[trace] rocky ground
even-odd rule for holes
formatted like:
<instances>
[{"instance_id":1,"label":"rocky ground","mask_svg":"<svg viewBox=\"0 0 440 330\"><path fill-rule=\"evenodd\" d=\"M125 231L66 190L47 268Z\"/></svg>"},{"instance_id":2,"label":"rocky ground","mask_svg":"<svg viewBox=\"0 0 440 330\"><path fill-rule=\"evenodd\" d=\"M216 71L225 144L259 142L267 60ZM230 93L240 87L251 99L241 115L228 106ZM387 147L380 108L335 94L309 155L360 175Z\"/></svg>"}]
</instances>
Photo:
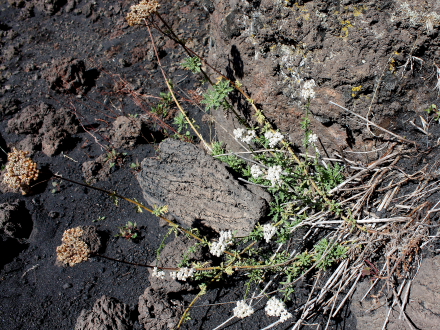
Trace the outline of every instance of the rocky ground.
<instances>
[{"instance_id":1,"label":"rocky ground","mask_svg":"<svg viewBox=\"0 0 440 330\"><path fill-rule=\"evenodd\" d=\"M8 329L97 329L96 319L108 325L107 329L168 329L192 298L193 287L176 281L165 283L151 280L148 269L97 257L73 267L64 267L56 261L56 249L65 230L76 226L95 226L100 236L100 253L134 263L152 263L167 230L157 218L121 200L118 205L102 192L57 179L51 180L53 173L140 200L162 197L173 189L163 183L166 172L151 184L160 186L160 192L150 187L146 195L136 178L143 165L145 171L166 166L156 158L157 144L177 132L173 120L177 110L173 106L165 117L150 112L167 90L146 28L128 26L125 17L133 1L32 0L7 0L0 3L0 147L7 152L14 147L28 151L40 168L40 178L29 194L22 195L3 185L0 196L0 328ZM440 22L440 5L424 1L290 1L206 1L163 1L160 12L185 43L230 78L242 82L255 102L296 147L301 148L303 108L300 91L304 82L313 79L317 85L316 96L311 105L313 131L318 135L329 154L370 151L378 143L392 138L381 130L365 123L329 101L350 109L381 126L419 144L415 152L425 152L419 157L401 164L405 170L416 170L427 165L438 167L440 129L434 115L424 111L438 103L440 53L438 49L438 26ZM238 148L230 134L237 123L223 113L212 114L225 129L212 127L200 104L201 78L181 69L179 64L186 56L176 43L153 31L160 58L186 108L201 127L204 138L224 140L232 150ZM203 298L185 327L189 329L211 329L223 322L230 313L231 305L208 306L212 303L234 301L241 298L242 282L216 288ZM425 296L411 314L416 323L439 315L433 303L440 293L436 285L420 284L419 296ZM372 322L357 304L351 313L349 309L330 325L334 329L351 329L367 327ZM259 329L270 323L262 307L248 322L232 322L226 329ZM175 251L185 249L187 243L169 239L163 257L169 265L176 265ZM114 236L128 220L139 225L139 238L134 240ZM232 95L233 104L253 123L251 109L239 95ZM308 293L308 283L303 283L297 288L296 301L301 302ZM428 273L438 273L438 261L426 258ZM371 153L350 154L365 163L375 160ZM262 216L265 200L263 196L253 218ZM195 216L178 202L183 218ZM233 217L222 211L225 221L239 221ZM245 190L240 196L265 195ZM0 151L0 164L6 164L6 155ZM372 319L380 319L385 312L379 310ZM189 169L181 166L180 173Z\"/></svg>"}]
</instances>

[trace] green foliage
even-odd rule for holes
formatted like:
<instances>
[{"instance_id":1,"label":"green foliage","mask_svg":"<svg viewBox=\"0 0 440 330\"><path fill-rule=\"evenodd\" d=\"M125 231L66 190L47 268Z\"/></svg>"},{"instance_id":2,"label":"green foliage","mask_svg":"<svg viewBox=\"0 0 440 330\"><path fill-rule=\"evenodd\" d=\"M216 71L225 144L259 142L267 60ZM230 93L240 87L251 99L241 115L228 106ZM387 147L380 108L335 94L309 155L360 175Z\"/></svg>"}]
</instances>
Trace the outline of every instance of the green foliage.
<instances>
[{"instance_id":1,"label":"green foliage","mask_svg":"<svg viewBox=\"0 0 440 330\"><path fill-rule=\"evenodd\" d=\"M92 222L97 222L105 220L107 218L104 216L100 216L96 219L92 220Z\"/></svg>"},{"instance_id":2,"label":"green foliage","mask_svg":"<svg viewBox=\"0 0 440 330\"><path fill-rule=\"evenodd\" d=\"M122 237L126 239L134 239L138 238L138 234L139 230L137 226L136 222L133 222L129 221L123 226L119 227L119 233L114 236L117 237Z\"/></svg>"},{"instance_id":3,"label":"green foliage","mask_svg":"<svg viewBox=\"0 0 440 330\"><path fill-rule=\"evenodd\" d=\"M335 163L334 165L329 165L326 167L319 165L315 167L316 173L317 174L316 178L316 182L320 183L324 191L328 191L334 188L338 185L344 181L344 177L343 172L345 167L339 163Z\"/></svg>"},{"instance_id":4,"label":"green foliage","mask_svg":"<svg viewBox=\"0 0 440 330\"><path fill-rule=\"evenodd\" d=\"M115 150L116 149L111 149L106 155L106 160L109 161L110 161L110 168L114 167L116 165L120 167L123 163L125 158L127 155L127 153L120 153Z\"/></svg>"},{"instance_id":5,"label":"green foliage","mask_svg":"<svg viewBox=\"0 0 440 330\"><path fill-rule=\"evenodd\" d=\"M51 191L52 194L56 194L56 193L60 192L63 186L61 181L57 182L59 181L52 181L52 186L54 187Z\"/></svg>"},{"instance_id":6,"label":"green foliage","mask_svg":"<svg viewBox=\"0 0 440 330\"><path fill-rule=\"evenodd\" d=\"M168 212L168 205L159 206L155 205L153 207L153 211L152 213L157 216L162 216Z\"/></svg>"},{"instance_id":7,"label":"green foliage","mask_svg":"<svg viewBox=\"0 0 440 330\"><path fill-rule=\"evenodd\" d=\"M180 64L184 69L192 71L194 73L200 73L201 71L202 64L200 58L195 56L193 57L188 57Z\"/></svg>"},{"instance_id":8,"label":"green foliage","mask_svg":"<svg viewBox=\"0 0 440 330\"><path fill-rule=\"evenodd\" d=\"M184 114L180 112L179 114L175 116L174 120L174 124L177 125L177 129L179 133L181 133L186 130L188 130L190 126L186 119Z\"/></svg>"},{"instance_id":9,"label":"green foliage","mask_svg":"<svg viewBox=\"0 0 440 330\"><path fill-rule=\"evenodd\" d=\"M170 227L166 234L164 236L161 242L161 243L156 251L156 258L158 262L160 259L160 255L166 244L165 243L167 238L173 233L178 233L176 228L174 227Z\"/></svg>"},{"instance_id":10,"label":"green foliage","mask_svg":"<svg viewBox=\"0 0 440 330\"><path fill-rule=\"evenodd\" d=\"M229 85L231 84L226 80L221 80L204 94L204 99L200 102L206 105L206 111L213 109L217 109L221 107L228 108L230 107L229 103L225 100L229 96L227 95L235 89Z\"/></svg>"},{"instance_id":11,"label":"green foliage","mask_svg":"<svg viewBox=\"0 0 440 330\"><path fill-rule=\"evenodd\" d=\"M141 170L141 165L137 159L136 162L130 164L130 168L138 172L139 171Z\"/></svg>"},{"instance_id":12,"label":"green foliage","mask_svg":"<svg viewBox=\"0 0 440 330\"><path fill-rule=\"evenodd\" d=\"M234 155L224 155L226 151L223 146L223 142L214 142L212 145L212 154L213 156L223 155L215 158L218 159L227 164L233 169L239 173L242 173L247 169L246 162L242 159Z\"/></svg>"},{"instance_id":13,"label":"green foliage","mask_svg":"<svg viewBox=\"0 0 440 330\"><path fill-rule=\"evenodd\" d=\"M246 243L252 240L253 241L259 241L263 239L264 237L263 228L261 225L257 225L253 231L247 236L242 239L242 243Z\"/></svg>"},{"instance_id":14,"label":"green foliage","mask_svg":"<svg viewBox=\"0 0 440 330\"><path fill-rule=\"evenodd\" d=\"M314 257L314 261L318 263L317 267L321 269L326 270L334 264L337 260L343 259L347 257L348 248L336 243L334 243L330 246L328 239L324 238L315 245L314 250L315 253Z\"/></svg>"},{"instance_id":15,"label":"green foliage","mask_svg":"<svg viewBox=\"0 0 440 330\"><path fill-rule=\"evenodd\" d=\"M184 267L188 267L190 266L189 262L192 255L195 254L200 247L204 244L199 242L192 246L185 252L181 261L178 266L179 268Z\"/></svg>"},{"instance_id":16,"label":"green foliage","mask_svg":"<svg viewBox=\"0 0 440 330\"><path fill-rule=\"evenodd\" d=\"M152 107L151 110L154 113L164 118L168 115L171 108L173 106L174 102L172 95L169 91L168 93L160 92L161 100L157 105Z\"/></svg>"},{"instance_id":17,"label":"green foliage","mask_svg":"<svg viewBox=\"0 0 440 330\"><path fill-rule=\"evenodd\" d=\"M110 194L110 199L111 197L112 201L117 208L119 205L119 199L116 195L116 192L114 192L111 196Z\"/></svg>"},{"instance_id":18,"label":"green foliage","mask_svg":"<svg viewBox=\"0 0 440 330\"><path fill-rule=\"evenodd\" d=\"M434 114L434 120L435 120L440 122L440 111L437 106L436 104L433 104L426 109L425 110L429 115Z\"/></svg>"},{"instance_id":19,"label":"green foliage","mask_svg":"<svg viewBox=\"0 0 440 330\"><path fill-rule=\"evenodd\" d=\"M174 117L174 124L177 125L177 129L178 133L190 138L191 138L190 127L190 125L185 116L181 111L179 114ZM192 121L193 126L197 129L200 127L196 124L194 119L191 119ZM181 137L182 136L177 136L177 138Z\"/></svg>"},{"instance_id":20,"label":"green foliage","mask_svg":"<svg viewBox=\"0 0 440 330\"><path fill-rule=\"evenodd\" d=\"M137 213L143 213L143 208L139 205L135 205L135 209ZM140 204L140 202L135 198L132 199L135 201L135 202Z\"/></svg>"}]
</instances>

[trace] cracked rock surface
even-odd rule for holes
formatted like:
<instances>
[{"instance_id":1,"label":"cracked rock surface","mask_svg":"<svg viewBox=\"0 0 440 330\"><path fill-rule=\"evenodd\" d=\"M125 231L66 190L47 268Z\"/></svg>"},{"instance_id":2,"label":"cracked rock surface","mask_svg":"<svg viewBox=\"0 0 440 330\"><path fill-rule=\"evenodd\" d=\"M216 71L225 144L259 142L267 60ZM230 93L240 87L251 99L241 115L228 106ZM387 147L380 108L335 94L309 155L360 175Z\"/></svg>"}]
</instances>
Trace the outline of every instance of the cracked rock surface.
<instances>
[{"instance_id":1,"label":"cracked rock surface","mask_svg":"<svg viewBox=\"0 0 440 330\"><path fill-rule=\"evenodd\" d=\"M158 158L147 158L142 161L142 169L137 177L143 191L144 197L150 205L168 205L170 213L176 216L176 220L188 226L199 224L212 228L216 231L225 230L237 231L237 236L243 236L249 234L255 225L266 213L268 204L266 200L266 194L261 190L261 195L257 195L236 181L222 163L195 146L191 144L171 139L167 139L160 144Z\"/></svg>"}]
</instances>

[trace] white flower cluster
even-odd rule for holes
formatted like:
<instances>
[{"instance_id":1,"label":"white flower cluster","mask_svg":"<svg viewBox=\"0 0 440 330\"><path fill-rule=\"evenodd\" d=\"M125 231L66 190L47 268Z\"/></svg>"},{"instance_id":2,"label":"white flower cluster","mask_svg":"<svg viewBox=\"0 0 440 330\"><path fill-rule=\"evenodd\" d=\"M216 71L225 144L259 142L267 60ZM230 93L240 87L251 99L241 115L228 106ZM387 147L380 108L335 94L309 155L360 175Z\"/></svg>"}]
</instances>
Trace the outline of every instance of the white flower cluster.
<instances>
[{"instance_id":1,"label":"white flower cluster","mask_svg":"<svg viewBox=\"0 0 440 330\"><path fill-rule=\"evenodd\" d=\"M275 147L278 143L282 141L284 137L281 133L277 132L274 133L270 131L267 131L264 136L265 136L265 138L269 140L269 145L271 148Z\"/></svg>"},{"instance_id":2,"label":"white flower cluster","mask_svg":"<svg viewBox=\"0 0 440 330\"><path fill-rule=\"evenodd\" d=\"M233 236L231 231L222 231L221 230L220 235L218 242L215 242L211 243L210 250L211 254L216 255L214 256L220 257L226 249L228 245L231 245Z\"/></svg>"},{"instance_id":3,"label":"white flower cluster","mask_svg":"<svg viewBox=\"0 0 440 330\"><path fill-rule=\"evenodd\" d=\"M264 225L263 226L263 232L265 241L268 243L272 237L276 234L277 228L271 224L266 224Z\"/></svg>"},{"instance_id":4,"label":"white flower cluster","mask_svg":"<svg viewBox=\"0 0 440 330\"><path fill-rule=\"evenodd\" d=\"M280 165L276 165L274 166L269 168L267 172L266 179L271 181L272 185L273 186L274 186L283 182L282 181L280 177L282 173L282 169Z\"/></svg>"},{"instance_id":5,"label":"white flower cluster","mask_svg":"<svg viewBox=\"0 0 440 330\"><path fill-rule=\"evenodd\" d=\"M239 301L237 301L237 305L233 310L234 316L242 319L251 315L254 313L254 309L243 300Z\"/></svg>"},{"instance_id":6,"label":"white flower cluster","mask_svg":"<svg viewBox=\"0 0 440 330\"><path fill-rule=\"evenodd\" d=\"M158 270L158 267L154 267L152 274L153 277L158 277L156 278L164 279L165 277L165 272L162 270Z\"/></svg>"},{"instance_id":7,"label":"white flower cluster","mask_svg":"<svg viewBox=\"0 0 440 330\"><path fill-rule=\"evenodd\" d=\"M189 278L193 276L195 272L195 269L193 268L189 268L183 267L185 268L180 268L178 272L172 271L174 272L170 272L170 275L172 279L182 281L186 281L188 277Z\"/></svg>"},{"instance_id":8,"label":"white flower cluster","mask_svg":"<svg viewBox=\"0 0 440 330\"><path fill-rule=\"evenodd\" d=\"M287 311L284 303L275 297L272 297L267 303L266 308L265 306L265 311L268 316L275 316L280 317L280 322L283 322L292 317L292 314Z\"/></svg>"},{"instance_id":9,"label":"white flower cluster","mask_svg":"<svg viewBox=\"0 0 440 330\"><path fill-rule=\"evenodd\" d=\"M250 144L252 141L256 136L256 135L255 131L251 130L247 130L242 128L236 128L238 129L234 129L233 133L236 140L240 140L245 143Z\"/></svg>"},{"instance_id":10,"label":"white flower cluster","mask_svg":"<svg viewBox=\"0 0 440 330\"><path fill-rule=\"evenodd\" d=\"M303 87L301 91L301 95L306 101L315 97L315 92L313 88L315 85L316 87L315 81L313 79L306 81L303 85Z\"/></svg>"},{"instance_id":11,"label":"white flower cluster","mask_svg":"<svg viewBox=\"0 0 440 330\"><path fill-rule=\"evenodd\" d=\"M311 144L316 144L317 140L318 142L318 136L316 134L312 134L308 137L310 138L308 139Z\"/></svg>"},{"instance_id":12,"label":"white flower cluster","mask_svg":"<svg viewBox=\"0 0 440 330\"><path fill-rule=\"evenodd\" d=\"M259 166L254 164L254 165L251 166L251 173L252 177L256 179L257 178L261 177L264 173L263 172Z\"/></svg>"}]
</instances>

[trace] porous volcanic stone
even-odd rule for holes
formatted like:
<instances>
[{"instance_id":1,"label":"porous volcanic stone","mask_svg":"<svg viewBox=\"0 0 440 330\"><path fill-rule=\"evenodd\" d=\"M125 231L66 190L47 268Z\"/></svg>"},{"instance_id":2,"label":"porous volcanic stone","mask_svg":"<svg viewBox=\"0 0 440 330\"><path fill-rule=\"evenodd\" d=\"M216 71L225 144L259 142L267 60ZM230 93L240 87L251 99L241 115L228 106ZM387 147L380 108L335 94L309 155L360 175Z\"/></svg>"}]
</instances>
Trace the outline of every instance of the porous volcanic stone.
<instances>
[{"instance_id":1,"label":"porous volcanic stone","mask_svg":"<svg viewBox=\"0 0 440 330\"><path fill-rule=\"evenodd\" d=\"M173 329L178 323L179 319L183 312L183 304L177 300L170 300L168 295L161 291L156 291L149 287L145 291L143 295L139 297L139 303L138 307L139 315L139 322L143 325L145 330L158 330Z\"/></svg>"},{"instance_id":2,"label":"porous volcanic stone","mask_svg":"<svg viewBox=\"0 0 440 330\"><path fill-rule=\"evenodd\" d=\"M195 226L201 224L217 231L224 230L237 231L237 236L243 236L249 234L260 219L266 214L268 194L261 190L260 196L238 183L227 170L224 164L207 154L202 150L191 144L172 139L166 139L159 145L159 155L155 158L147 158L142 161L142 168L137 177L145 198L150 205L168 205L170 213L174 215L178 221L189 226Z\"/></svg>"},{"instance_id":3,"label":"porous volcanic stone","mask_svg":"<svg viewBox=\"0 0 440 330\"><path fill-rule=\"evenodd\" d=\"M24 201L17 200L11 203L4 203L0 204L0 233L3 232L10 237L15 238L29 238L33 225L32 219L29 212L26 208Z\"/></svg>"},{"instance_id":4,"label":"porous volcanic stone","mask_svg":"<svg viewBox=\"0 0 440 330\"><path fill-rule=\"evenodd\" d=\"M75 330L125 330L132 329L132 322L130 318L130 311L127 305L120 302L116 299L108 296L104 296L96 301L91 311L83 310L77 320Z\"/></svg>"}]
</instances>

